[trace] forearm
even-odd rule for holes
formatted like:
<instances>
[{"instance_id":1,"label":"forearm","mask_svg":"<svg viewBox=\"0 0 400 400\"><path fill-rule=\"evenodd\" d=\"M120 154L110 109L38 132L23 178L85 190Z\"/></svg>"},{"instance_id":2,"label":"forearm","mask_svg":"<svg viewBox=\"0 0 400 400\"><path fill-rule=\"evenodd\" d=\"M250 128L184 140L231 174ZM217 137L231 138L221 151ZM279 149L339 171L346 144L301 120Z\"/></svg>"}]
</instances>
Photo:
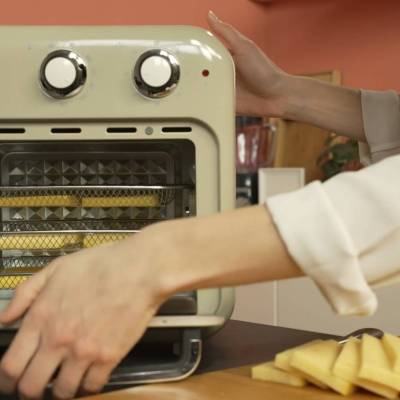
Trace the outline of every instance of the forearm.
<instances>
[{"instance_id":1,"label":"forearm","mask_svg":"<svg viewBox=\"0 0 400 400\"><path fill-rule=\"evenodd\" d=\"M160 265L158 274L163 292L169 295L177 291L220 286L232 286L270 280L289 278L302 275L302 273L288 253L269 215L264 206L256 206L241 210L209 216L169 222L150 227L143 235L144 242L148 242L147 238L154 238L157 249L157 254L154 258L154 262Z\"/></svg>"},{"instance_id":2,"label":"forearm","mask_svg":"<svg viewBox=\"0 0 400 400\"><path fill-rule=\"evenodd\" d=\"M287 76L283 85L282 117L288 119L311 124L333 132L351 137L360 141L365 141L365 137L363 125L360 91L333 85L313 79L303 77L291 76Z\"/></svg>"}]
</instances>

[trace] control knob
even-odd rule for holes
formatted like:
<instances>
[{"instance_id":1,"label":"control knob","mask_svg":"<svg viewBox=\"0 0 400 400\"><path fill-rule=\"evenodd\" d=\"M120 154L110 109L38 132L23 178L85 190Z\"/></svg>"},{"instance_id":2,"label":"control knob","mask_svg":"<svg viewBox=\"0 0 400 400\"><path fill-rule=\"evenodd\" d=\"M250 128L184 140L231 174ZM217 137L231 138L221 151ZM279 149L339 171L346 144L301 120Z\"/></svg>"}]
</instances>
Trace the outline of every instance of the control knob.
<instances>
[{"instance_id":1,"label":"control knob","mask_svg":"<svg viewBox=\"0 0 400 400\"><path fill-rule=\"evenodd\" d=\"M59 99L66 98L76 95L83 87L86 81L87 75L87 68L85 63L81 57L72 51L66 50L56 50L48 55L44 60L40 68L40 82L43 89L51 97Z\"/></svg>"},{"instance_id":2,"label":"control knob","mask_svg":"<svg viewBox=\"0 0 400 400\"><path fill-rule=\"evenodd\" d=\"M148 97L154 98L158 98L166 96L172 92L176 87L180 78L180 67L176 58L171 54L164 50L150 50L141 55L137 61L134 69L133 78L135 84L140 93Z\"/></svg>"}]
</instances>

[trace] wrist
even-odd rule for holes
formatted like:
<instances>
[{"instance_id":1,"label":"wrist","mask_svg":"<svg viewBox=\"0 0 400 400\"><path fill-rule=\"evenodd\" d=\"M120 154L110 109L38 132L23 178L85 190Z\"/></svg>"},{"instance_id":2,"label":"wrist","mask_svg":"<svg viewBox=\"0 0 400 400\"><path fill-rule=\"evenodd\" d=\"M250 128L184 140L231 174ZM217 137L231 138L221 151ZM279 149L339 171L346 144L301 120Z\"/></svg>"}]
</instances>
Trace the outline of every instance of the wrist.
<instances>
[{"instance_id":1,"label":"wrist","mask_svg":"<svg viewBox=\"0 0 400 400\"><path fill-rule=\"evenodd\" d=\"M297 120L301 119L301 115L304 110L305 106L305 102L310 94L310 91L307 87L307 79L298 76L292 75L286 75L283 79L281 85L279 98L280 110L279 108L280 113L279 117L285 119L293 120Z\"/></svg>"},{"instance_id":2,"label":"wrist","mask_svg":"<svg viewBox=\"0 0 400 400\"><path fill-rule=\"evenodd\" d=\"M142 263L147 272L152 278L152 288L155 298L162 303L175 293L179 291L178 280L176 275L178 268L181 263L180 259L183 247L179 246L178 233L179 229L175 229L176 221L169 221L152 225L142 230L136 237L138 241L138 247L140 252L145 258Z\"/></svg>"},{"instance_id":3,"label":"wrist","mask_svg":"<svg viewBox=\"0 0 400 400\"><path fill-rule=\"evenodd\" d=\"M298 97L299 87L300 86L299 77L284 73L285 72L279 72L274 79L274 84L263 89L263 110L260 114L279 118L292 119L295 109L301 105L301 97Z\"/></svg>"}]
</instances>

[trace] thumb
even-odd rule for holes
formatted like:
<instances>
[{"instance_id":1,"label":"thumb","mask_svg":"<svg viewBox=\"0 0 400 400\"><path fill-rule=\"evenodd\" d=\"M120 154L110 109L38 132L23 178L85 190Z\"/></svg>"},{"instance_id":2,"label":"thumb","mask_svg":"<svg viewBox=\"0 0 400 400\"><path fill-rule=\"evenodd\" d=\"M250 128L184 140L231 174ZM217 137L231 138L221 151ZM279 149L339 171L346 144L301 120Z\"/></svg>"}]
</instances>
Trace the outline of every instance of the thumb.
<instances>
[{"instance_id":1,"label":"thumb","mask_svg":"<svg viewBox=\"0 0 400 400\"><path fill-rule=\"evenodd\" d=\"M220 39L224 42L233 55L240 55L244 49L243 44L250 41L249 39L242 34L232 26L222 21L217 17L213 11L209 11L208 16L208 22L211 29L214 34Z\"/></svg>"},{"instance_id":2,"label":"thumb","mask_svg":"<svg viewBox=\"0 0 400 400\"><path fill-rule=\"evenodd\" d=\"M26 281L22 283L16 288L14 296L7 306L0 314L0 324L8 325L21 318L27 310L33 303L47 283L54 269L52 264L31 277Z\"/></svg>"}]
</instances>

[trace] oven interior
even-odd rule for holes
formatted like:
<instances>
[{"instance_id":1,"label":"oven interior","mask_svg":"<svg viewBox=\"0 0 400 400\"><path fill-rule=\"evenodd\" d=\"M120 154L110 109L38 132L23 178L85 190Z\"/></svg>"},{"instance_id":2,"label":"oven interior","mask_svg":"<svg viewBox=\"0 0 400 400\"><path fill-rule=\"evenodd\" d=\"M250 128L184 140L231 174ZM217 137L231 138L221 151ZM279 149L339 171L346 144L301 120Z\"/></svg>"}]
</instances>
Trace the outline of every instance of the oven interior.
<instances>
[{"instance_id":1,"label":"oven interior","mask_svg":"<svg viewBox=\"0 0 400 400\"><path fill-rule=\"evenodd\" d=\"M0 297L9 298L17 285L58 257L82 249L122 239L129 235L138 233L146 226L156 222L196 215L196 174L195 145L188 139L167 139L163 140L108 141L70 141L0 142L0 255ZM170 299L160 308L158 315L192 315L197 313L196 292L179 293Z\"/></svg>"}]
</instances>

